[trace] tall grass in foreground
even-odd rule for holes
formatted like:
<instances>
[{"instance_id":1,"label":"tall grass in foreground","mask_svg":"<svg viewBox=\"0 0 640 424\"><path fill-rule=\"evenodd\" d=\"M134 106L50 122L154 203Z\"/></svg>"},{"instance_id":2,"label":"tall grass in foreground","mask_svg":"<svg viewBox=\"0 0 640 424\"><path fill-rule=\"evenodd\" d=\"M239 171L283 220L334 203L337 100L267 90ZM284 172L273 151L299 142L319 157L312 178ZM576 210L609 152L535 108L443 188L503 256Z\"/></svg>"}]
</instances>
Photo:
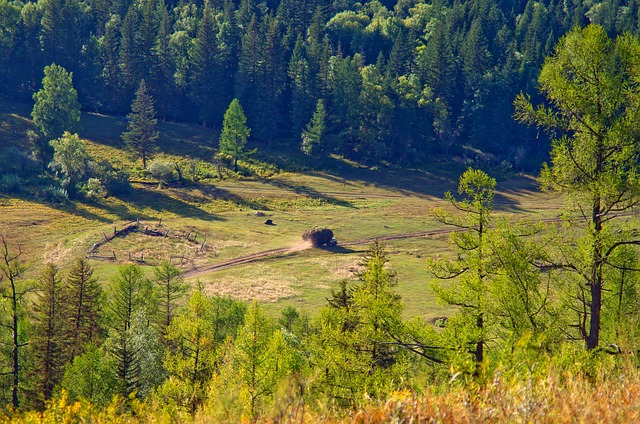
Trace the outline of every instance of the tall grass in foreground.
<instances>
[{"instance_id":1,"label":"tall grass in foreground","mask_svg":"<svg viewBox=\"0 0 640 424\"><path fill-rule=\"evenodd\" d=\"M371 424L376 423L420 423L424 422L449 423L623 423L640 422L640 379L636 371L628 375L621 375L615 379L593 380L578 376L552 374L537 381L516 380L497 377L481 388L462 388L439 394L430 391L420 396L405 392L399 392L382 405L368 405L356 412L353 417L341 421L345 423Z\"/></svg>"},{"instance_id":2,"label":"tall grass in foreground","mask_svg":"<svg viewBox=\"0 0 640 424\"><path fill-rule=\"evenodd\" d=\"M356 410L333 413L328 409L318 410L317 404L306 404L302 398L285 396L280 404L256 421L266 423L290 423L325 422L346 424L405 423L621 423L640 422L640 376L633 366L613 377L595 378L552 372L545 377L526 379L498 375L483 385L450 386L446 388L430 389L420 395L408 391L396 392L385 402L366 402ZM212 411L201 410L194 416L156 407L152 402L146 404L134 401L125 407L125 402L116 401L104 409L98 409L88 404L77 402L68 402L64 395L51 402L44 412L9 413L0 417L0 422L31 423L60 423L92 422L99 423L228 422L255 422L241 417L221 416Z\"/></svg>"}]
</instances>

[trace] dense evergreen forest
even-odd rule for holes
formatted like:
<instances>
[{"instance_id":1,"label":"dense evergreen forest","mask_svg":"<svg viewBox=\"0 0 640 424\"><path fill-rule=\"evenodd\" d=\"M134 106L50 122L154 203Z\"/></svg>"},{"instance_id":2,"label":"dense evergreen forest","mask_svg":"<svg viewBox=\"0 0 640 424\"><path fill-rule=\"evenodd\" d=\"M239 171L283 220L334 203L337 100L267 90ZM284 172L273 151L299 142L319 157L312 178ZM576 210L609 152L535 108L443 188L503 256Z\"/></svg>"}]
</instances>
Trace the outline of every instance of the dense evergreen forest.
<instances>
[{"instance_id":1,"label":"dense evergreen forest","mask_svg":"<svg viewBox=\"0 0 640 424\"><path fill-rule=\"evenodd\" d=\"M640 41L637 37L640 2L631 1L418 1L285 0L279 1L44 0L35 2L0 0L0 85L5 96L34 101L30 156L13 146L0 153L3 193L16 193L29 181L39 201L100 201L131 189L130 176L107 161L94 162L77 133L82 111L124 116L128 126L121 139L161 188L174 170L183 184L183 168L163 159L150 161L158 137L157 119L193 123L220 130L219 149L236 169L246 146L270 145L314 155L335 154L367 164L415 165L427 163L432 156L466 158L471 167L460 176L457 194L445 193L444 206L431 212L438 223L452 228L449 251L424 261L433 279L431 289L451 314L434 322L405 318L395 275L385 246L376 240L362 257L353 279L340 282L315 316L289 306L272 317L260 306L209 293L202 283L187 284L179 268L165 261L151 268L130 263L112 267L109 277L100 282L86 258L44 264L28 279L22 248L0 233L0 419L30 421L134 421L303 422L352 416L356 422L410 421L422 413L431 418L456 410L478 420L537 421L565 409L545 409L567 389L569 407L588 394L590 405L578 411L585 421L627 420L637 411L640 269L636 208L640 201ZM565 193L566 206L558 216L541 221L515 223L495 216L496 181L485 169L537 169L546 157L539 180L546 189ZM416 399L424 395L434 412L430 416ZM384 404L385 411L367 414L366 409ZM196 170L189 184L198 185Z\"/></svg>"},{"instance_id":2,"label":"dense evergreen forest","mask_svg":"<svg viewBox=\"0 0 640 424\"><path fill-rule=\"evenodd\" d=\"M536 140L536 133L513 122L513 99L519 91L532 92L540 66L560 36L573 27L591 22L603 25L610 35L637 30L638 6L637 1L496 1L486 0L425 2L420 0L354 2L350 0L270 0L262 3L255 0L165 1L47 0L34 2L0 1L0 50L1 54L0 85L6 94L28 99L40 88L44 67L56 63L72 73L83 110L125 115L142 78L146 81L161 119L195 122L220 128L224 112L233 98L238 98L246 112L253 139L260 143L283 141L298 146L302 129L308 124L320 99L326 109L327 130L323 148L360 161L411 164L435 154L460 154L493 165L503 162L516 168L536 169L549 148Z\"/></svg>"}]
</instances>

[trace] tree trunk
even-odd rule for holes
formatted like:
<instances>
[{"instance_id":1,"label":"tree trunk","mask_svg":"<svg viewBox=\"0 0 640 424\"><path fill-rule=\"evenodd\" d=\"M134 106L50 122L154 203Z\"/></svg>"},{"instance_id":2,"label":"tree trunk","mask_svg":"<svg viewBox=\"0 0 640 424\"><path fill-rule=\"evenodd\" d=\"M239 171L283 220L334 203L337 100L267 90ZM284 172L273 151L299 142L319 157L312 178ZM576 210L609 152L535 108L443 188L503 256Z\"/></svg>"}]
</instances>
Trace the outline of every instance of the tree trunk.
<instances>
[{"instance_id":1,"label":"tree trunk","mask_svg":"<svg viewBox=\"0 0 640 424\"><path fill-rule=\"evenodd\" d=\"M482 337L476 344L475 351L475 362L476 360L474 376L477 378L481 376L482 365L484 358L484 341ZM483 317L481 313L477 318L476 326L481 332L483 328Z\"/></svg>"},{"instance_id":2,"label":"tree trunk","mask_svg":"<svg viewBox=\"0 0 640 424\"><path fill-rule=\"evenodd\" d=\"M603 284L602 277L602 265L603 261L602 254L602 219L599 197L594 203L592 216L594 223L594 233L593 260L590 285L591 300L590 307L590 319L588 336L586 341L587 349L591 350L597 348L599 344L599 335L601 323L602 291Z\"/></svg>"},{"instance_id":3,"label":"tree trunk","mask_svg":"<svg viewBox=\"0 0 640 424\"><path fill-rule=\"evenodd\" d=\"M12 330L13 332L13 348L12 352L13 366L12 372L13 376L12 393L12 403L14 407L18 408L19 406L18 390L19 382L19 340L18 336L19 334L17 304L17 294L14 280L10 279L12 293L11 297L13 320Z\"/></svg>"}]
</instances>

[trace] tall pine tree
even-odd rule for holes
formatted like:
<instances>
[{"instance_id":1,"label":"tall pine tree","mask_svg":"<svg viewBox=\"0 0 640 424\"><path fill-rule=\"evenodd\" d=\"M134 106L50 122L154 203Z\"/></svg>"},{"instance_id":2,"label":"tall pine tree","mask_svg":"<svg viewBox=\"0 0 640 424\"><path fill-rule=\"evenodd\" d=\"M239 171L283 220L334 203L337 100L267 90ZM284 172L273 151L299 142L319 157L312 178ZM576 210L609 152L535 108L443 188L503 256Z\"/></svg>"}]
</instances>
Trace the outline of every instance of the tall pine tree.
<instances>
[{"instance_id":1,"label":"tall pine tree","mask_svg":"<svg viewBox=\"0 0 640 424\"><path fill-rule=\"evenodd\" d=\"M129 122L127 131L122 134L122 138L129 150L136 156L141 157L143 165L146 170L147 160L157 150L156 142L160 134L156 131L157 121L155 115L155 111L153 98L149 94L144 80L142 80L136 93L136 97L131 106L131 113L127 115Z\"/></svg>"}]
</instances>

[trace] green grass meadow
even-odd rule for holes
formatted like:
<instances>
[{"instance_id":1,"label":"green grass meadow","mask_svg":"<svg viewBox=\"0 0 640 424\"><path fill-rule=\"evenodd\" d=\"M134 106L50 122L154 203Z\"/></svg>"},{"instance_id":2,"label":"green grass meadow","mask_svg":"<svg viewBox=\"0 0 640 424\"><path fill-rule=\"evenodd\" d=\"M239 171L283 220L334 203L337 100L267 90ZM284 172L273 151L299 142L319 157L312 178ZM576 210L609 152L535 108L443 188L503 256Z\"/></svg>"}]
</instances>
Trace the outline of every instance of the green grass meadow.
<instances>
[{"instance_id":1,"label":"green grass meadow","mask_svg":"<svg viewBox=\"0 0 640 424\"><path fill-rule=\"evenodd\" d=\"M240 174L226 173L221 181L211 161L215 153L217 134L212 130L188 124L160 123L159 156L178 163L184 168L185 184L159 188L157 182L125 151L119 135L127 128L122 118L83 113L81 137L86 141L88 150L95 159L108 160L132 174L133 188L131 194L81 203L51 204L26 196L12 198L0 196L0 231L13 247L20 247L29 266L28 278L35 278L43 263L54 262L63 265L76 257L85 255L92 245L128 221L139 218L144 226L157 227L176 235L191 234L195 241L169 237L165 239L137 234L115 239L100 248L100 256L116 255L117 261L91 260L100 281L108 281L121 263L144 256L147 269L165 259L172 259L186 270L266 250L300 246L302 231L317 226L331 228L340 242L437 229L443 226L431 218L430 209L443 205L442 198L445 191L456 189L458 177L465 167L436 162L423 169L370 168L332 156L316 163L300 154L292 158L276 147L255 146L259 151L241 165ZM312 314L325 304L331 290L342 278L353 279L367 245L333 249L308 249L210 273L199 277L209 292L264 302L268 311L275 314L287 305L300 308ZM407 317L419 316L430 319L447 314L447 310L435 301L426 264L426 257L445 254L449 248L446 237L393 240L386 243L391 268L397 272L397 289L404 299ZM511 219L555 216L563 201L559 196L540 192L532 176L500 174L495 205L497 213ZM13 145L27 147L26 131L32 127L29 105L0 97L0 149ZM207 251L195 252L206 238ZM275 225L264 225L265 219L271 219ZM195 182L191 170L192 163L196 169Z\"/></svg>"}]
</instances>

